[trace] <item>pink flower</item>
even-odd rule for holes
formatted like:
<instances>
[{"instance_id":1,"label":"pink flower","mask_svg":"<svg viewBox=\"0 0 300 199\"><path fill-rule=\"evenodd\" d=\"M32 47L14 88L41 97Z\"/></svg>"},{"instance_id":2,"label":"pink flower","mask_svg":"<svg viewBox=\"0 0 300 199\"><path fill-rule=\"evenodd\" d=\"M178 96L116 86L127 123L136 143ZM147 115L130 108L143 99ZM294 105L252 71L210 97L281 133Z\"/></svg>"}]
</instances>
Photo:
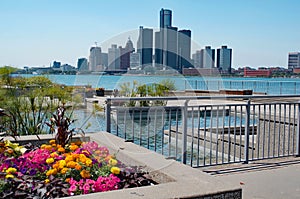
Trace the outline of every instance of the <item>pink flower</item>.
<instances>
[{"instance_id":1,"label":"pink flower","mask_svg":"<svg viewBox=\"0 0 300 199\"><path fill-rule=\"evenodd\" d=\"M88 194L90 189L90 185L86 183L87 184L84 184L83 188L83 192L84 194Z\"/></svg>"},{"instance_id":2,"label":"pink flower","mask_svg":"<svg viewBox=\"0 0 300 199\"><path fill-rule=\"evenodd\" d=\"M72 192L73 193L76 192L77 188L77 186L73 184L73 185L70 186L69 191L68 189L70 196Z\"/></svg>"}]
</instances>

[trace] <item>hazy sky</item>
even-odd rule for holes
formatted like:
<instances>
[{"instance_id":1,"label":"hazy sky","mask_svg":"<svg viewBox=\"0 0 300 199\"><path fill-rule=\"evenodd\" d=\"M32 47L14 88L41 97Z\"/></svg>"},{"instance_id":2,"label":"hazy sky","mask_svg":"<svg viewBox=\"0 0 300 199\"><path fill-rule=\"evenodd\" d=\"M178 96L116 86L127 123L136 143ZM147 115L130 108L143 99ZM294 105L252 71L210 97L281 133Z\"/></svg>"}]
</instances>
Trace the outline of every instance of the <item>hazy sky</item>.
<instances>
[{"instance_id":1,"label":"hazy sky","mask_svg":"<svg viewBox=\"0 0 300 199\"><path fill-rule=\"evenodd\" d=\"M159 27L159 12L161 8L171 9L173 13L172 24L180 29L190 29L192 33L192 40L194 44L194 49L202 48L207 45L217 48L222 45L226 45L233 49L233 67L246 66L256 67L261 66L287 66L287 52L300 51L300 11L300 0L180 0L67 0L0 0L0 66L9 65L17 67L30 66L48 66L55 60L76 66L77 58L82 57L88 57L90 47L96 42L102 47L102 51L107 52L107 47L113 43L124 46L128 37L131 37L136 48L136 34L139 26L154 28Z\"/></svg>"}]
</instances>

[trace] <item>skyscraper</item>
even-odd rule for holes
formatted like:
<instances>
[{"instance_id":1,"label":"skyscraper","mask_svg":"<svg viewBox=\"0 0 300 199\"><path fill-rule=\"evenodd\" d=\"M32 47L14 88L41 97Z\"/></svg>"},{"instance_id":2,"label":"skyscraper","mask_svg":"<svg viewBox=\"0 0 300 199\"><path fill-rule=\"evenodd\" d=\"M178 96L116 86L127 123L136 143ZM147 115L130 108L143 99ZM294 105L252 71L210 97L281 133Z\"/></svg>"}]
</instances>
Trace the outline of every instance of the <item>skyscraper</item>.
<instances>
[{"instance_id":1,"label":"skyscraper","mask_svg":"<svg viewBox=\"0 0 300 199\"><path fill-rule=\"evenodd\" d=\"M79 71L88 71L89 70L88 66L88 62L86 58L79 58L77 62L77 67Z\"/></svg>"},{"instance_id":2,"label":"skyscraper","mask_svg":"<svg viewBox=\"0 0 300 199\"><path fill-rule=\"evenodd\" d=\"M137 43L137 52L140 53L140 57L141 65L145 66L143 65L152 65L153 44L153 29L143 28L143 26L140 26L139 33L139 37Z\"/></svg>"},{"instance_id":3,"label":"skyscraper","mask_svg":"<svg viewBox=\"0 0 300 199\"><path fill-rule=\"evenodd\" d=\"M288 55L288 68L291 69L296 68L300 68L300 52L290 52Z\"/></svg>"},{"instance_id":4,"label":"skyscraper","mask_svg":"<svg viewBox=\"0 0 300 199\"><path fill-rule=\"evenodd\" d=\"M189 30L179 30L178 33L178 65L181 72L183 68L186 68L191 67L191 62L190 58L191 54L191 31Z\"/></svg>"},{"instance_id":5,"label":"skyscraper","mask_svg":"<svg viewBox=\"0 0 300 199\"><path fill-rule=\"evenodd\" d=\"M103 69L102 65L101 64L101 48L96 46L90 48L89 65L89 71L102 71Z\"/></svg>"},{"instance_id":6,"label":"skyscraper","mask_svg":"<svg viewBox=\"0 0 300 199\"><path fill-rule=\"evenodd\" d=\"M160 12L160 28L164 28L171 27L172 25L172 11L167 9L163 9L163 7Z\"/></svg>"},{"instance_id":7,"label":"skyscraper","mask_svg":"<svg viewBox=\"0 0 300 199\"><path fill-rule=\"evenodd\" d=\"M129 37L128 40L126 43L125 48L120 48L120 57L121 55L120 60L120 69L123 70L128 70L126 69L130 68L130 54L136 49L134 49L132 41L131 41Z\"/></svg>"},{"instance_id":8,"label":"skyscraper","mask_svg":"<svg viewBox=\"0 0 300 199\"><path fill-rule=\"evenodd\" d=\"M108 70L114 71L115 70L119 70L120 68L120 51L119 47L118 49L116 44L112 44L111 46L112 47L108 49Z\"/></svg>"},{"instance_id":9,"label":"skyscraper","mask_svg":"<svg viewBox=\"0 0 300 199\"><path fill-rule=\"evenodd\" d=\"M203 61L202 61L203 59L202 52L201 50L197 50L192 56L192 58L194 62L194 67L197 68L203 68L203 63L202 65Z\"/></svg>"},{"instance_id":10,"label":"skyscraper","mask_svg":"<svg viewBox=\"0 0 300 199\"><path fill-rule=\"evenodd\" d=\"M206 46L205 48L201 50L202 56L202 68L211 68L215 67L215 49L212 49L211 46Z\"/></svg>"},{"instance_id":11,"label":"skyscraper","mask_svg":"<svg viewBox=\"0 0 300 199\"><path fill-rule=\"evenodd\" d=\"M161 9L160 14L160 30L155 33L155 62L156 66L160 65L165 67L166 66L170 67L181 72L183 67L191 67L190 61L191 43L191 30L182 30L178 31L178 28L172 26L172 11L167 9Z\"/></svg>"},{"instance_id":12,"label":"skyscraper","mask_svg":"<svg viewBox=\"0 0 300 199\"><path fill-rule=\"evenodd\" d=\"M223 46L219 49L217 49L217 68L221 69L224 72L231 73L232 56L232 49L227 48L227 46Z\"/></svg>"}]
</instances>

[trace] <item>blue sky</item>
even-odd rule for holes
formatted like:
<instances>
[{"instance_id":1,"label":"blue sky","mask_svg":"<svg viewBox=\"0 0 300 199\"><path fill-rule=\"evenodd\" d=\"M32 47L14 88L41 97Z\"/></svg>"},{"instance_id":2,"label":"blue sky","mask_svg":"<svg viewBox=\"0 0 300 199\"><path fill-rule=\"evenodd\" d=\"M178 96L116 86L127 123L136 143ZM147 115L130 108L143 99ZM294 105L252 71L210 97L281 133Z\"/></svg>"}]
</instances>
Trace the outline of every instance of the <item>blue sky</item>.
<instances>
[{"instance_id":1,"label":"blue sky","mask_svg":"<svg viewBox=\"0 0 300 199\"><path fill-rule=\"evenodd\" d=\"M242 66L250 66L254 67L263 66L287 66L287 52L300 51L300 28L299 24L300 14L299 10L300 1L296 0L183 0L153 0L149 1L135 0L17 0L0 0L0 66L9 65L18 67L29 66L48 66L55 60L75 65L79 57L88 57L90 47L96 42L102 47L102 51L107 52L107 48L112 42L124 46L129 35L136 46L136 34L139 26L154 28L159 27L159 12L161 8L171 9L173 13L173 25L183 29L192 29L193 51L210 44L214 49L226 44L233 49L233 64L235 68Z\"/></svg>"}]
</instances>

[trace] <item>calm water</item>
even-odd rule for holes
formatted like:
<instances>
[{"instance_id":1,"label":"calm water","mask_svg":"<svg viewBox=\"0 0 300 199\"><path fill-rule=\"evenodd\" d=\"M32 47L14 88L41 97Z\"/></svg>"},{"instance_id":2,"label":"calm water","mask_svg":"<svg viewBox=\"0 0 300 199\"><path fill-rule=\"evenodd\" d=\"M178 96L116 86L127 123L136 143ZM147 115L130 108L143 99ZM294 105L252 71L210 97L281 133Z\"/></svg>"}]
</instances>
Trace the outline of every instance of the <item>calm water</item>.
<instances>
[{"instance_id":1,"label":"calm water","mask_svg":"<svg viewBox=\"0 0 300 199\"><path fill-rule=\"evenodd\" d=\"M126 82L130 82L131 83L135 80L141 84L146 84L157 83L163 80L168 79L174 81L177 90L192 89L209 90L232 89L250 89L256 92L264 92L270 94L300 94L300 79L292 78L294 79L288 78L229 78L207 77L195 77L173 76L130 76L126 75L122 76L108 75L47 75L51 80L55 82L60 84L71 85L90 85L94 88L99 87L103 87L106 89L119 89L120 85ZM26 77L30 77L34 75L21 75Z\"/></svg>"}]
</instances>

